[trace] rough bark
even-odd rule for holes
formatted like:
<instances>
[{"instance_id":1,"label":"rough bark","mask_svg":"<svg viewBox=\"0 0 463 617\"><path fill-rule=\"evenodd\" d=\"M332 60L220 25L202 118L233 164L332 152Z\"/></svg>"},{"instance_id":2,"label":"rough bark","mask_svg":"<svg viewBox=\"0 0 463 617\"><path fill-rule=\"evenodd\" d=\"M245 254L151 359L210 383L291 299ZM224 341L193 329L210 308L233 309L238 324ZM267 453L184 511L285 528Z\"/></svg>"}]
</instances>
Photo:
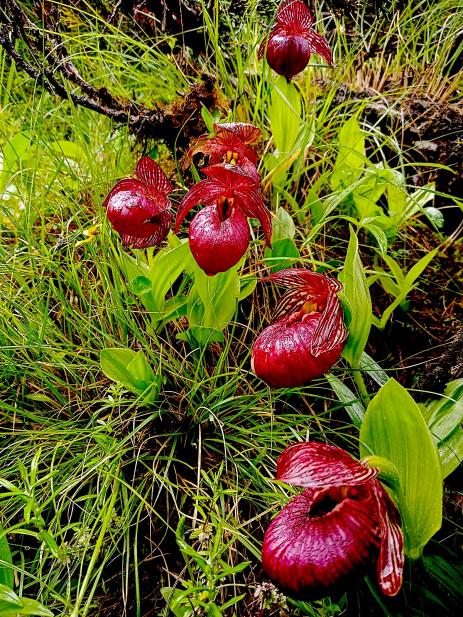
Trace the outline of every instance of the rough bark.
<instances>
[{"instance_id":1,"label":"rough bark","mask_svg":"<svg viewBox=\"0 0 463 617\"><path fill-rule=\"evenodd\" d=\"M15 0L6 0L0 15L0 43L7 54L16 65L50 93L64 99L70 99L75 105L84 107L111 118L114 122L128 125L131 132L142 138L152 137L163 138L169 143L174 143L181 127L187 135L199 134L203 129L199 114L202 105L209 107L215 106L214 77L205 74L181 99L168 106L147 107L113 95L104 87L95 87L86 81L72 62L62 41L59 30L59 8L50 2L37 3L36 14L37 24L32 19L20 3ZM43 21L44 27L38 26Z\"/></svg>"}]
</instances>

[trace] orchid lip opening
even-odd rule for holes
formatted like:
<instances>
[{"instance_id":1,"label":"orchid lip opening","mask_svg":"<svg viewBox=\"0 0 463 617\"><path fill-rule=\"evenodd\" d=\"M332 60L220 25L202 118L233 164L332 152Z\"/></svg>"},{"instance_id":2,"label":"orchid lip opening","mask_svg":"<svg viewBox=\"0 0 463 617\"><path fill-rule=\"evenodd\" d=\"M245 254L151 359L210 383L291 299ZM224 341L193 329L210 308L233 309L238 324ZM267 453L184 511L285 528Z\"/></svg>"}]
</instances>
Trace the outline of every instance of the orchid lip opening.
<instances>
[{"instance_id":1,"label":"orchid lip opening","mask_svg":"<svg viewBox=\"0 0 463 617\"><path fill-rule=\"evenodd\" d=\"M303 487L304 491L289 502L271 523L265 534L262 550L263 567L272 581L290 596L305 599L317 599L346 589L351 581L365 575L376 566L378 585L385 595L396 595L401 588L404 561L403 538L398 510L386 491L375 477L379 471L366 468L339 448L316 442L304 442L289 446L281 454L277 464L277 479Z\"/></svg>"}]
</instances>

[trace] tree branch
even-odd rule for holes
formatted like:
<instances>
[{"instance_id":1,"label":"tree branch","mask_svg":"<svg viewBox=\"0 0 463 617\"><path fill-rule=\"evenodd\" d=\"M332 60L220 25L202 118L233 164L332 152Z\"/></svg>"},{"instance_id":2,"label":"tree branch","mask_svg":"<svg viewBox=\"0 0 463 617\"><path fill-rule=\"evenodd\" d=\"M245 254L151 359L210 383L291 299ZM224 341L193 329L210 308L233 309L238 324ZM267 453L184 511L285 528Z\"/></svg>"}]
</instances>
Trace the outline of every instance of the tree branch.
<instances>
[{"instance_id":1,"label":"tree branch","mask_svg":"<svg viewBox=\"0 0 463 617\"><path fill-rule=\"evenodd\" d=\"M0 15L0 43L7 54L16 65L50 93L64 99L71 99L75 105L87 108L110 118L115 122L128 125L130 131L140 137L162 137L170 144L176 139L178 129L194 121L196 128L189 127L192 134L199 133L197 115L202 103L207 107L215 105L214 80L209 75L203 75L202 82L194 85L181 102L167 109L160 107L150 108L137 104L133 101L116 98L103 87L97 88L85 81L76 67L71 61L59 34L59 8L48 1L36 3L39 16L43 21L45 28L41 28L32 22L24 10L16 0L6 0L6 7ZM20 46L16 45L18 40L22 40L28 48L30 60L26 59L18 50ZM71 83L80 89L80 94L70 89Z\"/></svg>"}]
</instances>

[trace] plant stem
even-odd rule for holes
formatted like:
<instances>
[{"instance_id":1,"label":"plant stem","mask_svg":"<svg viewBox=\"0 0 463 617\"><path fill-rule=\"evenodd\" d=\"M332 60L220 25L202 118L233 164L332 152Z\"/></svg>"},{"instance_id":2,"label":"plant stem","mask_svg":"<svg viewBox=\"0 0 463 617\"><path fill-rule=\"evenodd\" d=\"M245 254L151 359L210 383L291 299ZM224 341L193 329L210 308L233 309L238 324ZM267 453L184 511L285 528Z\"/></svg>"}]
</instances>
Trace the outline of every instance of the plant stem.
<instances>
[{"instance_id":1,"label":"plant stem","mask_svg":"<svg viewBox=\"0 0 463 617\"><path fill-rule=\"evenodd\" d=\"M360 369L354 369L354 379L356 383L360 393L363 402L365 406L368 406L370 399L363 377L362 373Z\"/></svg>"}]
</instances>

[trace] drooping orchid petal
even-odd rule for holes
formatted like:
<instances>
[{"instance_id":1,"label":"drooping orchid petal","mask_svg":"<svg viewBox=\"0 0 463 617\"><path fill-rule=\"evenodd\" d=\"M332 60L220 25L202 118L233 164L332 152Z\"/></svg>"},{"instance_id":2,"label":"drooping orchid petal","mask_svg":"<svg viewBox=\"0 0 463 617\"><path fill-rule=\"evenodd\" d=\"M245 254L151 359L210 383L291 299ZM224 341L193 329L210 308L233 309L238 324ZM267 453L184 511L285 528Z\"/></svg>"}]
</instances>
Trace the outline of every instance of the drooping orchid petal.
<instances>
[{"instance_id":1,"label":"drooping orchid petal","mask_svg":"<svg viewBox=\"0 0 463 617\"><path fill-rule=\"evenodd\" d=\"M265 52L269 65L279 74L285 76L288 80L301 71L306 67L312 53L316 53L322 57L331 65L331 53L328 45L324 37L316 33L313 29L313 17L307 6L301 0L284 0L277 10L274 25L268 38L264 39L259 48L258 55L261 60Z\"/></svg>"},{"instance_id":2,"label":"drooping orchid petal","mask_svg":"<svg viewBox=\"0 0 463 617\"><path fill-rule=\"evenodd\" d=\"M379 471L367 467L351 458L349 454L339 448L314 442L290 445L281 455L277 465L277 479L293 484L310 487L289 502L272 522L265 535L262 550L262 562L265 571L274 583L291 596L304 599L315 599L347 589L352 582L370 571L375 562L379 587L387 595L394 595L400 590L404 563L403 540L399 512L384 488L375 477Z\"/></svg>"},{"instance_id":3,"label":"drooping orchid petal","mask_svg":"<svg viewBox=\"0 0 463 617\"><path fill-rule=\"evenodd\" d=\"M273 317L273 323L263 330L256 340L252 352L251 361L254 372L271 386L278 387L291 387L301 385L327 372L340 357L347 335L347 331L343 323L343 311L336 294L342 287L339 282L324 275L299 268L283 270L262 279L285 286L289 289L280 299Z\"/></svg>"},{"instance_id":4,"label":"drooping orchid petal","mask_svg":"<svg viewBox=\"0 0 463 617\"><path fill-rule=\"evenodd\" d=\"M404 542L399 513L385 489L378 481L373 486L378 509L380 516L380 526L381 536L380 549L377 567L377 574L379 586L384 594L388 596L394 596L399 592L402 585L404 564L404 555L403 546Z\"/></svg>"},{"instance_id":5,"label":"drooping orchid petal","mask_svg":"<svg viewBox=\"0 0 463 617\"><path fill-rule=\"evenodd\" d=\"M174 232L178 233L181 224L192 208L193 208L199 204L212 205L223 193L223 187L211 180L203 180L192 187L187 193L180 203L177 213L175 224Z\"/></svg>"},{"instance_id":6,"label":"drooping orchid petal","mask_svg":"<svg viewBox=\"0 0 463 617\"><path fill-rule=\"evenodd\" d=\"M343 321L343 313L341 305L334 291L330 290L327 296L326 304L311 343L311 352L315 358L319 357L322 353L330 352L344 344L347 336L347 331L344 326Z\"/></svg>"},{"instance_id":7,"label":"drooping orchid petal","mask_svg":"<svg viewBox=\"0 0 463 617\"><path fill-rule=\"evenodd\" d=\"M269 248L271 245L272 227L271 218L271 214L264 204L260 190L256 187L250 190L246 190L242 188L235 190L234 194L237 204L245 215L245 216L259 220L264 232L266 244Z\"/></svg>"},{"instance_id":8,"label":"drooping orchid petal","mask_svg":"<svg viewBox=\"0 0 463 617\"><path fill-rule=\"evenodd\" d=\"M265 235L267 243L271 242L271 214L264 205L259 186L255 179L245 174L237 166L217 165L207 167L203 171L207 177L191 188L180 203L175 226L176 233L187 213L195 206L201 204L208 206L215 206L216 210L215 216L208 210L208 215L200 219L202 224L196 228L195 239L198 248L201 243L201 252L205 251L208 244L212 251L212 245L217 246L221 239L226 239L230 254L235 256L236 260L232 264L223 256L223 264L216 255L216 272L224 271L236 263L242 255L244 238L242 222L244 217L255 217L261 222ZM241 216L234 216L234 225L226 225L226 221L232 214L237 209ZM204 242L200 243L198 235L199 229L204 236ZM205 225L207 219L211 222L211 227L207 233ZM226 232L215 225L216 221L227 228ZM233 241L233 230L237 231ZM236 245L231 247L234 240Z\"/></svg>"},{"instance_id":9,"label":"drooping orchid petal","mask_svg":"<svg viewBox=\"0 0 463 617\"><path fill-rule=\"evenodd\" d=\"M378 470L366 466L355 460L346 452L338 447L318 442L301 442L287 447L278 458L276 478L284 483L307 488L320 488L331 486L347 485L351 486L361 484L378 475Z\"/></svg>"},{"instance_id":10,"label":"drooping orchid petal","mask_svg":"<svg viewBox=\"0 0 463 617\"><path fill-rule=\"evenodd\" d=\"M107 208L107 216L112 226L120 235L123 244L137 248L144 248L157 245L165 238L169 231L171 222L170 202L167 197L172 190L172 185L160 167L150 157L144 157L137 164L136 172L139 179L122 179L111 190L102 204Z\"/></svg>"}]
</instances>

